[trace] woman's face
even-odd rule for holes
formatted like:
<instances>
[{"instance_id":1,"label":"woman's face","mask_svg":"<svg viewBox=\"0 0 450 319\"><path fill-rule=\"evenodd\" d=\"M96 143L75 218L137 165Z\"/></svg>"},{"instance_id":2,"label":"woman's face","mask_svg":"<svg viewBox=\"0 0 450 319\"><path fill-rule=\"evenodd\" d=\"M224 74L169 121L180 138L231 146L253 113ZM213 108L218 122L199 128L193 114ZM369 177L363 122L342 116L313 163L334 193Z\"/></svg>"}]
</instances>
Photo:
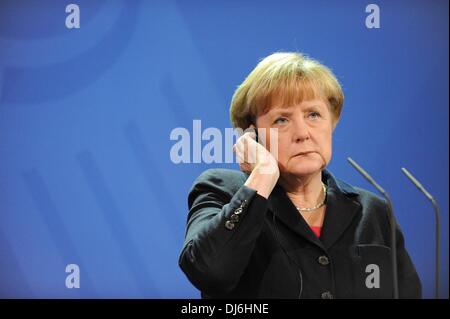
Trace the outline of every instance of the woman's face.
<instances>
[{"instance_id":1,"label":"woman's face","mask_svg":"<svg viewBox=\"0 0 450 319\"><path fill-rule=\"evenodd\" d=\"M265 114L257 117L256 122L257 128L266 128L266 145L270 150L270 134L267 129L274 128L278 129L278 163L281 174L291 174L297 176L304 176L314 174L324 169L331 159L332 151L332 136L333 126L332 115L329 110L327 102L322 99L315 99L313 100L304 101L300 104L288 107L280 107L275 103L273 107Z\"/></svg>"}]
</instances>

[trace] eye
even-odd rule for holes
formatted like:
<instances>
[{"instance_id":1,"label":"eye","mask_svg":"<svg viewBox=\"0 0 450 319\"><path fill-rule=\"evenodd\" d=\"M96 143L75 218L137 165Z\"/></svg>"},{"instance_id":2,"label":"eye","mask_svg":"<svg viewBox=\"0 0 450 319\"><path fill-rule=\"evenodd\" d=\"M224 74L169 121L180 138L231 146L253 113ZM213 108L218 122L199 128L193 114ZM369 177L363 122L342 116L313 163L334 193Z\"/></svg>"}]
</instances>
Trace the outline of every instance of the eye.
<instances>
[{"instance_id":1,"label":"eye","mask_svg":"<svg viewBox=\"0 0 450 319\"><path fill-rule=\"evenodd\" d=\"M287 122L287 118L283 117L281 117L277 118L274 122L274 124L285 124Z\"/></svg>"},{"instance_id":2,"label":"eye","mask_svg":"<svg viewBox=\"0 0 450 319\"><path fill-rule=\"evenodd\" d=\"M321 117L320 113L316 112L312 112L309 114L309 118L310 117L314 119L317 119Z\"/></svg>"}]
</instances>

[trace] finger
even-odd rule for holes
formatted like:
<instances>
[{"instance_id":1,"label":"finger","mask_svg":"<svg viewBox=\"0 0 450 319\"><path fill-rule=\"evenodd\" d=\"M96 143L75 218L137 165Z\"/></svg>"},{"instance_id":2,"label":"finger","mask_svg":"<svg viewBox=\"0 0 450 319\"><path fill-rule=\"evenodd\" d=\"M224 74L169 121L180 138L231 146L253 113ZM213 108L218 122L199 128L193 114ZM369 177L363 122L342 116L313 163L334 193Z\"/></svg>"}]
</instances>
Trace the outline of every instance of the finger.
<instances>
[{"instance_id":1,"label":"finger","mask_svg":"<svg viewBox=\"0 0 450 319\"><path fill-rule=\"evenodd\" d=\"M239 165L240 167L240 169L241 171L251 173L252 169L253 168L249 165L245 163Z\"/></svg>"},{"instance_id":2,"label":"finger","mask_svg":"<svg viewBox=\"0 0 450 319\"><path fill-rule=\"evenodd\" d=\"M238 163L244 163L245 161L245 156L244 147L242 143L237 143L235 149L236 156Z\"/></svg>"},{"instance_id":3,"label":"finger","mask_svg":"<svg viewBox=\"0 0 450 319\"><path fill-rule=\"evenodd\" d=\"M238 140L236 144L236 148L240 153L241 159L245 162L247 162L253 164L257 163L257 159L258 147L260 147L260 145L250 136L251 135L246 133L246 135L244 135Z\"/></svg>"},{"instance_id":4,"label":"finger","mask_svg":"<svg viewBox=\"0 0 450 319\"><path fill-rule=\"evenodd\" d=\"M249 127L245 130L243 135L241 137L245 138L246 137L250 135L253 139L256 139L256 135L255 128L254 126L251 126Z\"/></svg>"},{"instance_id":5,"label":"finger","mask_svg":"<svg viewBox=\"0 0 450 319\"><path fill-rule=\"evenodd\" d=\"M244 150L244 156L245 162L252 164L255 164L256 162L257 143L249 136L247 136L247 137L243 139L242 143Z\"/></svg>"},{"instance_id":6,"label":"finger","mask_svg":"<svg viewBox=\"0 0 450 319\"><path fill-rule=\"evenodd\" d=\"M259 144L254 141L247 143L247 162L252 164L256 164L257 162L258 145Z\"/></svg>"},{"instance_id":7,"label":"finger","mask_svg":"<svg viewBox=\"0 0 450 319\"><path fill-rule=\"evenodd\" d=\"M250 128L254 130L253 131L257 137L258 133L257 135L258 131L258 130L256 126L252 124L251 123Z\"/></svg>"},{"instance_id":8,"label":"finger","mask_svg":"<svg viewBox=\"0 0 450 319\"><path fill-rule=\"evenodd\" d=\"M249 131L244 134L245 136L246 134L246 138L250 138L254 140L256 140L256 135L257 137L255 130L251 130L253 131Z\"/></svg>"},{"instance_id":9,"label":"finger","mask_svg":"<svg viewBox=\"0 0 450 319\"><path fill-rule=\"evenodd\" d=\"M236 154L238 155L238 159L240 163L256 164L256 160L255 149L252 149L256 143L255 142L251 143L250 144L248 140L243 140L241 143L237 144L236 149Z\"/></svg>"}]
</instances>

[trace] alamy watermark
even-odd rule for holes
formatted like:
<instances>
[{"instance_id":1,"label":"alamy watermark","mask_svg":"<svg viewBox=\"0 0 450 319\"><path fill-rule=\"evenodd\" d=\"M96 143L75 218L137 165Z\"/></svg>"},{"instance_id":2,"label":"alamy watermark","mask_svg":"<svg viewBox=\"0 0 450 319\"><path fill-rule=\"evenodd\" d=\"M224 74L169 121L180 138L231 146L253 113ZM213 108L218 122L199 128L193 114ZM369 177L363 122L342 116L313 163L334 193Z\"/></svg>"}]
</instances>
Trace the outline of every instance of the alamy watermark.
<instances>
[{"instance_id":1,"label":"alamy watermark","mask_svg":"<svg viewBox=\"0 0 450 319\"><path fill-rule=\"evenodd\" d=\"M370 14L366 17L365 22L366 28L371 29L376 28L374 29L379 29L380 27L380 9L378 5L376 4L370 4L366 6L366 13Z\"/></svg>"},{"instance_id":2,"label":"alamy watermark","mask_svg":"<svg viewBox=\"0 0 450 319\"><path fill-rule=\"evenodd\" d=\"M80 269L78 265L76 264L68 264L65 269L65 272L68 273L68 274L65 281L66 288L71 289L76 288L80 288Z\"/></svg>"},{"instance_id":3,"label":"alamy watermark","mask_svg":"<svg viewBox=\"0 0 450 319\"><path fill-rule=\"evenodd\" d=\"M79 29L80 27L80 9L78 5L76 4L68 4L65 9L65 13L69 13L66 18L65 23L65 24L68 29Z\"/></svg>"},{"instance_id":4,"label":"alamy watermark","mask_svg":"<svg viewBox=\"0 0 450 319\"><path fill-rule=\"evenodd\" d=\"M65 8L65 12L68 13L65 20L65 24L68 29L80 29L80 8L78 4L70 3ZM377 4L368 4L365 8L365 12L370 14L365 18L365 26L369 29L380 29L380 8Z\"/></svg>"},{"instance_id":5,"label":"alamy watermark","mask_svg":"<svg viewBox=\"0 0 450 319\"><path fill-rule=\"evenodd\" d=\"M366 266L365 272L368 273L368 274L365 281L366 287L370 289L376 288L380 288L380 269L378 265L374 264L370 264Z\"/></svg>"},{"instance_id":6,"label":"alamy watermark","mask_svg":"<svg viewBox=\"0 0 450 319\"><path fill-rule=\"evenodd\" d=\"M206 164L217 163L240 163L245 162L251 164L255 164L263 159L251 155L257 153L261 156L271 154L276 160L278 157L278 130L274 128L267 129L258 127L257 132L258 142L249 145L245 156L240 158L233 152L233 146L241 136L247 132L251 132L255 133L255 129L251 128L246 129L245 131L239 128L224 128L223 130L213 127L209 127L203 130L201 124L201 120L193 120L191 129L180 127L174 128L170 133L170 140L175 141L170 150L170 158L173 164L206 163ZM266 147L266 141L271 146L265 149L269 152L257 152L258 143Z\"/></svg>"}]
</instances>

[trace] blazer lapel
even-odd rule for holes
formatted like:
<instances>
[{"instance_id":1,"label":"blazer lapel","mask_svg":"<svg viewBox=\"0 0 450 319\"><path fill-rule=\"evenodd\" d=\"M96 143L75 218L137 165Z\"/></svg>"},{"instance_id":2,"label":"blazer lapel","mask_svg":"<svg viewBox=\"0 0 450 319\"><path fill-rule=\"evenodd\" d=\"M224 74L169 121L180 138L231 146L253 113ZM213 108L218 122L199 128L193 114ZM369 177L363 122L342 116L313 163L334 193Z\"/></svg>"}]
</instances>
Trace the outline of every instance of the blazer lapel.
<instances>
[{"instance_id":1,"label":"blazer lapel","mask_svg":"<svg viewBox=\"0 0 450 319\"><path fill-rule=\"evenodd\" d=\"M343 182L336 180L332 174L325 169L322 173L322 180L327 186L327 197L325 217L320 239L314 233L306 222L301 216L288 196L283 188L277 184L268 199L268 209L273 212L276 218L291 230L308 241L322 248L328 249L335 243L348 227L361 206L355 198L359 195L356 190L351 186Z\"/></svg>"},{"instance_id":2,"label":"blazer lapel","mask_svg":"<svg viewBox=\"0 0 450 319\"><path fill-rule=\"evenodd\" d=\"M321 234L321 240L327 250L340 238L340 236L344 233L351 223L353 219L357 214L361 207L361 205L358 200L358 192L351 186L341 181L335 179L333 175L328 171L324 171L323 175L323 179L328 186L326 208L325 216Z\"/></svg>"},{"instance_id":3,"label":"blazer lapel","mask_svg":"<svg viewBox=\"0 0 450 319\"><path fill-rule=\"evenodd\" d=\"M323 248L323 244L321 242L310 228L304 219L303 219L283 188L277 184L272 193L269 197L268 205L268 209L273 212L276 218L288 228L298 235L302 237L306 240L322 248Z\"/></svg>"}]
</instances>

